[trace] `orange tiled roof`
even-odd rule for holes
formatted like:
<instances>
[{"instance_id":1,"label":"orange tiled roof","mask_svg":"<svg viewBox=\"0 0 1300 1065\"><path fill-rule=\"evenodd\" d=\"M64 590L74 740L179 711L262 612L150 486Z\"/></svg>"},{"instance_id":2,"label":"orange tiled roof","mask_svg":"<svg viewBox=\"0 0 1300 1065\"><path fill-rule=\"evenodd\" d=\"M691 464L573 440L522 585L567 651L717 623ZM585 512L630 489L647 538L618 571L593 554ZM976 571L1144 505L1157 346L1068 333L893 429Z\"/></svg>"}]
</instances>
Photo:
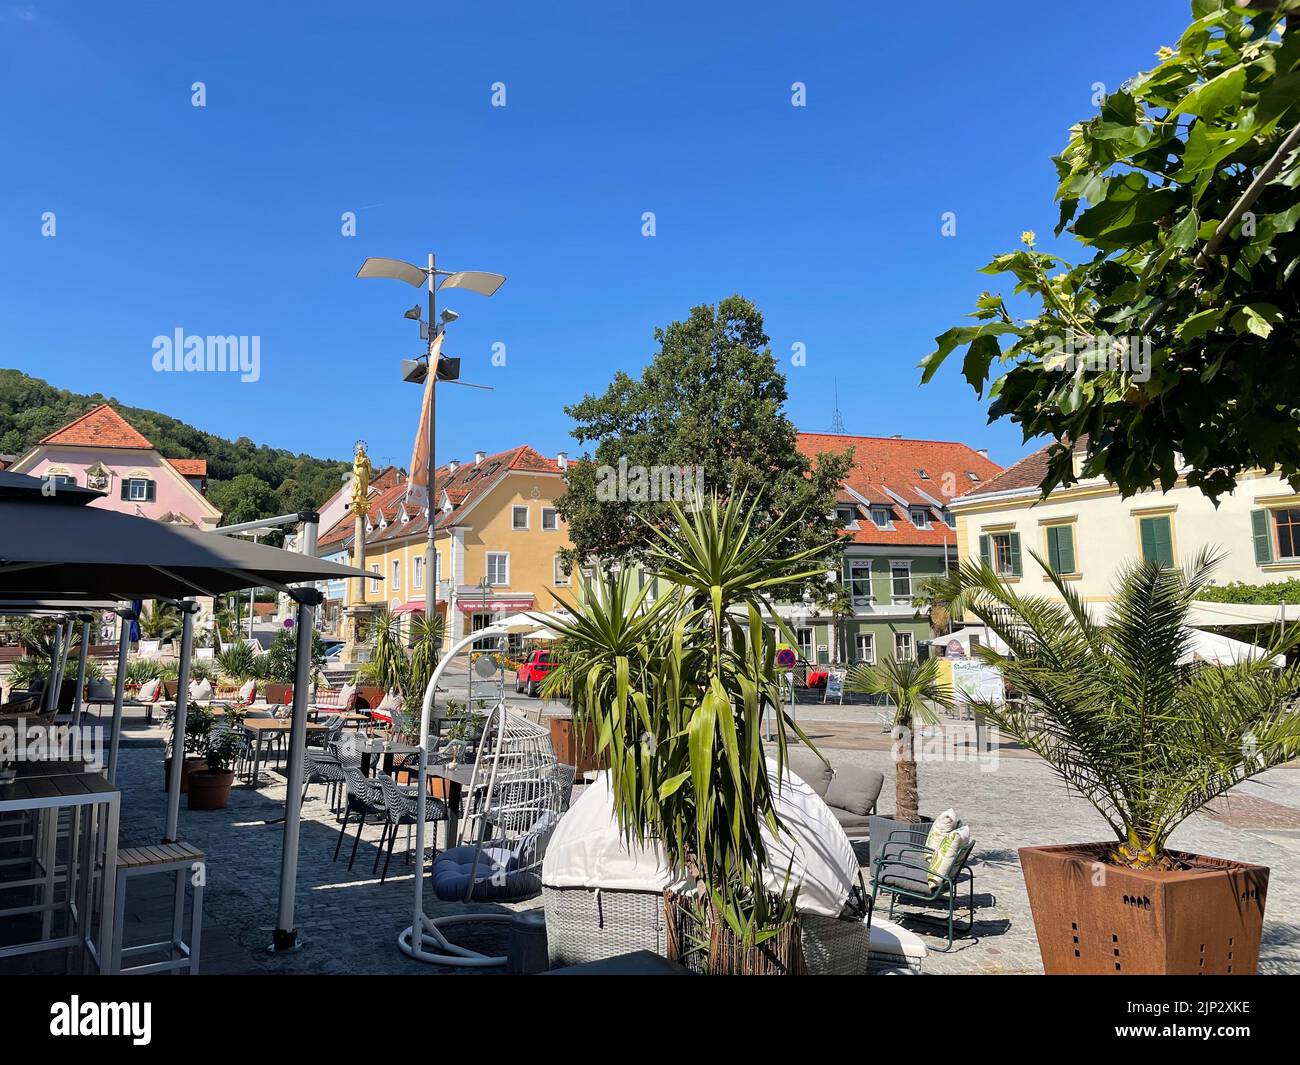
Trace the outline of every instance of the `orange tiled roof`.
<instances>
[{"instance_id":1,"label":"orange tiled roof","mask_svg":"<svg viewBox=\"0 0 1300 1065\"><path fill-rule=\"evenodd\" d=\"M1022 489L1038 488L1047 475L1049 444L1018 461L992 478L966 492L963 498L968 499L1000 492ZM1076 453L1086 451L1088 438L1086 434L1077 440L1071 449Z\"/></svg>"},{"instance_id":2,"label":"orange tiled roof","mask_svg":"<svg viewBox=\"0 0 1300 1065\"><path fill-rule=\"evenodd\" d=\"M453 475L445 464L436 471L437 504L445 493L452 504L452 510L438 513L436 520L438 529L456 525L464 512L507 472L560 473L559 463L524 445L485 457L480 463L460 464ZM423 509L405 503L406 481L404 474L400 480L372 498L368 515L373 529L366 542L374 543L420 535L428 531ZM318 539L318 547L339 546L351 541L352 515L348 514ZM385 528L379 528L381 517L387 523ZM403 510L407 517L406 523L401 520Z\"/></svg>"},{"instance_id":3,"label":"orange tiled roof","mask_svg":"<svg viewBox=\"0 0 1300 1065\"><path fill-rule=\"evenodd\" d=\"M170 458L166 461L175 468L182 475L188 477L207 477L207 459L179 458Z\"/></svg>"},{"instance_id":4,"label":"orange tiled roof","mask_svg":"<svg viewBox=\"0 0 1300 1065\"><path fill-rule=\"evenodd\" d=\"M841 454L853 448L854 463L837 498L855 503L857 528L845 532L854 542L866 544L932 544L938 546L953 540L953 533L935 514L934 500L944 504L998 475L1003 469L983 454L960 442L830 434L798 433L797 448L812 460L822 452ZM890 527L878 528L865 507L856 501L855 494L870 503L890 508ZM925 506L931 513L930 528L918 528L909 520L906 505Z\"/></svg>"},{"instance_id":5,"label":"orange tiled roof","mask_svg":"<svg viewBox=\"0 0 1300 1065\"><path fill-rule=\"evenodd\" d=\"M136 431L118 412L105 402L42 439L41 444L88 446L114 448L152 449L152 443Z\"/></svg>"}]
</instances>

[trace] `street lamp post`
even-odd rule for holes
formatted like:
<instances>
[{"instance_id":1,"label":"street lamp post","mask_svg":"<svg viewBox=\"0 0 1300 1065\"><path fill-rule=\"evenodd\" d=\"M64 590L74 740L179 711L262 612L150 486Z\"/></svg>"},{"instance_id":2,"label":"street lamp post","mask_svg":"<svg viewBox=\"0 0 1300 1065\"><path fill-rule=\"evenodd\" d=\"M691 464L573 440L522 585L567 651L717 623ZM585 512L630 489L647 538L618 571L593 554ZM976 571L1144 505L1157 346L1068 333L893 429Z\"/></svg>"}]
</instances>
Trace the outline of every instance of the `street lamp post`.
<instances>
[{"instance_id":1,"label":"street lamp post","mask_svg":"<svg viewBox=\"0 0 1300 1065\"><path fill-rule=\"evenodd\" d=\"M507 279L502 275L478 271L446 271L437 269L435 253L429 252L426 267L422 268L401 260L371 257L364 261L356 276L363 278L377 277L401 280L417 288L428 286L428 323L421 323L428 343L422 372L419 366L404 367L404 379L423 384L427 375L431 375L427 431L426 510L427 533L424 566L424 614L427 622L433 620L436 608L436 546L435 542L436 472L435 441L436 389L442 357L440 352L435 359L435 345L446 324L459 316L447 310L440 324L436 316L436 293L438 288L464 288L488 297L493 295ZM413 317L418 320L418 306Z\"/></svg>"}]
</instances>

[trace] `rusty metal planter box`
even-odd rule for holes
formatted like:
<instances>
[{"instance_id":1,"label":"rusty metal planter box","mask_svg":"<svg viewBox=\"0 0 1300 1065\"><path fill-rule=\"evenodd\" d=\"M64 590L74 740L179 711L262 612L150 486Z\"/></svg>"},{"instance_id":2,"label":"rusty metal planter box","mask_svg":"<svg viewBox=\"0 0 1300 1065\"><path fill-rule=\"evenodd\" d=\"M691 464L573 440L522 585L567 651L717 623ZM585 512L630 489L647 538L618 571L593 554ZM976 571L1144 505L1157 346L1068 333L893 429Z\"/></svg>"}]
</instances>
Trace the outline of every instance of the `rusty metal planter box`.
<instances>
[{"instance_id":1,"label":"rusty metal planter box","mask_svg":"<svg viewBox=\"0 0 1300 1065\"><path fill-rule=\"evenodd\" d=\"M1049 974L1250 974L1256 973L1269 873L1266 867L1180 852L1169 853L1191 867L1180 871L1133 870L1103 863L1114 843L1086 843L1022 848L1019 853L1045 971Z\"/></svg>"}]
</instances>

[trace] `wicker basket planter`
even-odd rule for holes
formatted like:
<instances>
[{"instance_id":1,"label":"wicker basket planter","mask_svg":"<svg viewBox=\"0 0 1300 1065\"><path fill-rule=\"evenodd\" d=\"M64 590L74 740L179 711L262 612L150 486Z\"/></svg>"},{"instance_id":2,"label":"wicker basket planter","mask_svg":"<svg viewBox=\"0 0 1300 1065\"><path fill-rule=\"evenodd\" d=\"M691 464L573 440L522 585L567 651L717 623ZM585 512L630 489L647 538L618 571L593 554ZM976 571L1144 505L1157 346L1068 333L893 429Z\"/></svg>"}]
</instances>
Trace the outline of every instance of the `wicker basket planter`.
<instances>
[{"instance_id":1,"label":"wicker basket planter","mask_svg":"<svg viewBox=\"0 0 1300 1065\"><path fill-rule=\"evenodd\" d=\"M667 957L667 934L662 895L652 892L544 887L543 892L549 959L552 968L594 961L638 950L648 950Z\"/></svg>"}]
</instances>

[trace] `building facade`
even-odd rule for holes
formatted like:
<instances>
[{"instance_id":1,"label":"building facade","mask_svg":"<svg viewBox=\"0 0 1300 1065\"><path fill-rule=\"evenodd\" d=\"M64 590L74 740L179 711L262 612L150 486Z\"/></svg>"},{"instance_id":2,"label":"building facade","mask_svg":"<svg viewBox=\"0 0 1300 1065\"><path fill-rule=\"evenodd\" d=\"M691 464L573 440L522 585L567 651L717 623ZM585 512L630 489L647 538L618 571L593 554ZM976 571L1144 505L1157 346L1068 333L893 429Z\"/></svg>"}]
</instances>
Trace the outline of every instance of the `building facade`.
<instances>
[{"instance_id":1,"label":"building facade","mask_svg":"<svg viewBox=\"0 0 1300 1065\"><path fill-rule=\"evenodd\" d=\"M845 546L837 579L843 591L838 612L810 602L779 605L778 610L797 637L801 657L813 665L874 664L887 657L915 658L924 655L930 627L927 611L915 603L925 579L942 575L957 564L958 534L949 505L954 498L1002 472L985 454L959 442L826 434L799 433L797 447L815 463L818 454L853 452L853 465L837 496L836 511Z\"/></svg>"},{"instance_id":2,"label":"building facade","mask_svg":"<svg viewBox=\"0 0 1300 1065\"><path fill-rule=\"evenodd\" d=\"M558 564L558 554L571 543L554 502L564 491L565 456L549 459L523 445L494 455L478 452L471 463L451 462L437 470L435 590L438 611L445 621L448 644L488 624L496 616L524 611L549 612L561 606L552 589L568 590L572 582ZM385 606L402 615L424 610L427 510L405 503L406 481L398 470L398 480L373 494L366 520L365 566L375 577L358 580L365 603ZM317 552L324 558L350 557L354 527L349 514L319 537ZM348 596L344 581L323 588L339 609Z\"/></svg>"},{"instance_id":3,"label":"building facade","mask_svg":"<svg viewBox=\"0 0 1300 1065\"><path fill-rule=\"evenodd\" d=\"M166 458L110 405L104 403L47 436L12 463L11 471L49 479L55 486L63 482L106 492L105 498L92 501L89 505L206 530L218 526L222 514L205 498L207 471L205 458Z\"/></svg>"},{"instance_id":4,"label":"building facade","mask_svg":"<svg viewBox=\"0 0 1300 1065\"><path fill-rule=\"evenodd\" d=\"M1114 486L1099 478L1086 479L1042 498L1038 486L1046 472L1047 451L1044 447L952 503L962 559L984 559L1009 582L1022 584L1026 593L1055 596L1055 587L1034 557L1035 553L1075 588L1085 602L1109 603L1122 566L1137 559L1152 558L1169 565L1183 565L1205 548L1223 555L1213 577L1216 583L1264 584L1300 575L1300 498L1280 477L1255 471L1241 476L1233 493L1221 497L1217 506L1182 479L1167 492L1150 491L1124 500ZM1082 460L1082 443L1076 447L1076 470Z\"/></svg>"}]
</instances>

